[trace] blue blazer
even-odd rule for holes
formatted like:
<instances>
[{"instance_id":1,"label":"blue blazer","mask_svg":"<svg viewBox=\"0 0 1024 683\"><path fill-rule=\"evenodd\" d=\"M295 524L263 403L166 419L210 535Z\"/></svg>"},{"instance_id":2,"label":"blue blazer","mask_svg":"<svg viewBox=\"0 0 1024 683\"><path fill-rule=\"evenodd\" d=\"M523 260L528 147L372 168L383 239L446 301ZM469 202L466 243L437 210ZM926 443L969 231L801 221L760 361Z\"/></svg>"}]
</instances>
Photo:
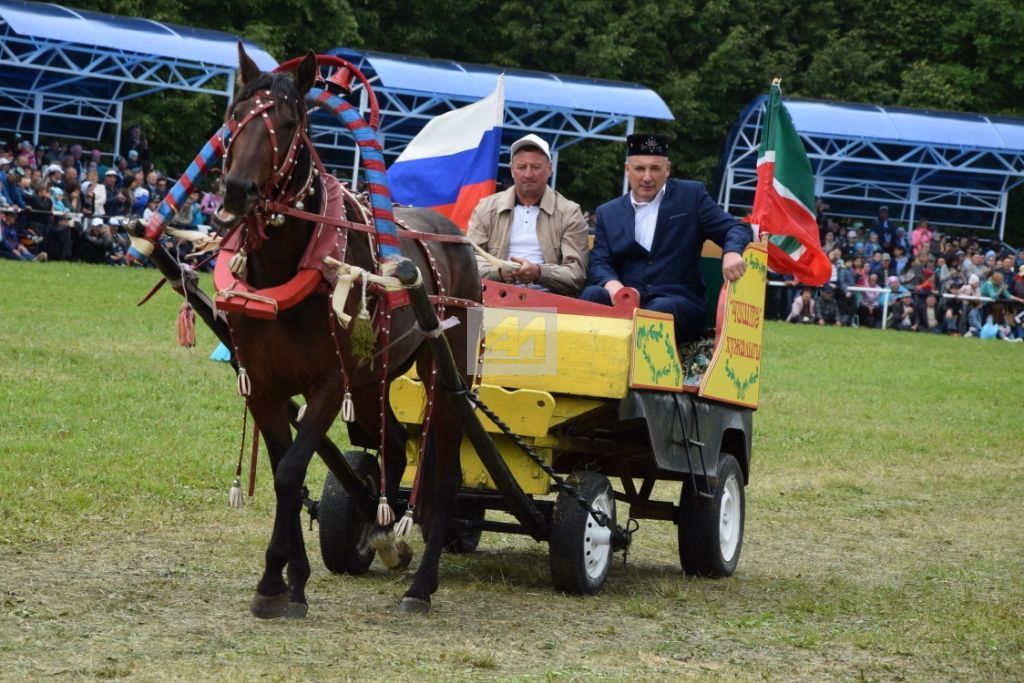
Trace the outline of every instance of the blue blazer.
<instances>
[{"instance_id":1,"label":"blue blazer","mask_svg":"<svg viewBox=\"0 0 1024 683\"><path fill-rule=\"evenodd\" d=\"M588 284L601 286L614 279L639 290L642 300L663 295L683 297L689 305L701 310L705 308L705 289L700 270L700 258L703 242L708 238L723 248L724 252L741 252L752 239L751 229L723 210L708 194L703 183L669 178L659 210L652 247L650 253L635 241L635 213L628 193L597 208L595 238L588 269Z\"/></svg>"}]
</instances>

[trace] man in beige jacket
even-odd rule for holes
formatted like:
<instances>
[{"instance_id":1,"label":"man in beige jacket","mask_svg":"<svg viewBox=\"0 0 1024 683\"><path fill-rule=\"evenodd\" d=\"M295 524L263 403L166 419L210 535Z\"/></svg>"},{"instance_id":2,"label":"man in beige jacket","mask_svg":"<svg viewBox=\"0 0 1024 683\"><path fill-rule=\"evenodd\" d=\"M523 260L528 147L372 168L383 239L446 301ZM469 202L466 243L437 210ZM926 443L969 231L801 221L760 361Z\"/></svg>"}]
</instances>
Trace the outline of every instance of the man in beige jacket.
<instances>
[{"instance_id":1,"label":"man in beige jacket","mask_svg":"<svg viewBox=\"0 0 1024 683\"><path fill-rule=\"evenodd\" d=\"M587 225L578 204L571 202L547 185L552 170L548 143L531 133L511 145L511 167L514 187L482 199L476 207L469 222L468 237L488 253L498 258L518 263L520 267L514 271L496 268L478 255L477 260L481 278L509 282L570 296L577 297L586 279L586 263Z\"/></svg>"}]
</instances>

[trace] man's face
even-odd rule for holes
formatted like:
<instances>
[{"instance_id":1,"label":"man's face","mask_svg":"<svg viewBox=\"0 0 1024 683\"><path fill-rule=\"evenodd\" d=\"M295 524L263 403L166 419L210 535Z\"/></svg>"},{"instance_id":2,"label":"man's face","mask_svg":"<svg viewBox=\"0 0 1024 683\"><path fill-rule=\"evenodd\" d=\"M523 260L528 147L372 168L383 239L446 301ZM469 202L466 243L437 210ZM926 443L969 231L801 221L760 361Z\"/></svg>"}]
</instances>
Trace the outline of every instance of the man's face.
<instances>
[{"instance_id":1,"label":"man's face","mask_svg":"<svg viewBox=\"0 0 1024 683\"><path fill-rule=\"evenodd\" d=\"M984 260L984 256L980 253L976 253L971 257L973 263L978 266L982 265Z\"/></svg>"},{"instance_id":2,"label":"man's face","mask_svg":"<svg viewBox=\"0 0 1024 683\"><path fill-rule=\"evenodd\" d=\"M667 157L650 155L635 155L628 158L625 165L629 185L636 199L641 202L648 202L654 199L657 194L666 183L670 173L671 165Z\"/></svg>"},{"instance_id":3,"label":"man's face","mask_svg":"<svg viewBox=\"0 0 1024 683\"><path fill-rule=\"evenodd\" d=\"M547 156L540 151L530 150L521 150L514 156L511 166L512 176L517 192L528 197L540 196L543 192L551 175L551 163Z\"/></svg>"}]
</instances>

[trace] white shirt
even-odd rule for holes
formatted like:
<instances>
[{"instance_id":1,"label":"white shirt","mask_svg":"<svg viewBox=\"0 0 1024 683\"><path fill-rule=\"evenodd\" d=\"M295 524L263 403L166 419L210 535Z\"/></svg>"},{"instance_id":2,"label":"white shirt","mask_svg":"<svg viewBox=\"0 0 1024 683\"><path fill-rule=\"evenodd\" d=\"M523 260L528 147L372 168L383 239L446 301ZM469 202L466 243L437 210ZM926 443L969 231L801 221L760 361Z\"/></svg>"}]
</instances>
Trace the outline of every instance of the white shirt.
<instances>
[{"instance_id":1,"label":"white shirt","mask_svg":"<svg viewBox=\"0 0 1024 683\"><path fill-rule=\"evenodd\" d=\"M538 265L544 263L544 260L537 235L537 220L540 209L538 204L528 207L517 203L514 208L510 230L508 250L508 255L522 258Z\"/></svg>"},{"instance_id":2,"label":"white shirt","mask_svg":"<svg viewBox=\"0 0 1024 683\"><path fill-rule=\"evenodd\" d=\"M661 202L666 190L664 185L650 202L638 202L631 190L630 199L635 212L635 241L649 251L654 239L656 224Z\"/></svg>"}]
</instances>

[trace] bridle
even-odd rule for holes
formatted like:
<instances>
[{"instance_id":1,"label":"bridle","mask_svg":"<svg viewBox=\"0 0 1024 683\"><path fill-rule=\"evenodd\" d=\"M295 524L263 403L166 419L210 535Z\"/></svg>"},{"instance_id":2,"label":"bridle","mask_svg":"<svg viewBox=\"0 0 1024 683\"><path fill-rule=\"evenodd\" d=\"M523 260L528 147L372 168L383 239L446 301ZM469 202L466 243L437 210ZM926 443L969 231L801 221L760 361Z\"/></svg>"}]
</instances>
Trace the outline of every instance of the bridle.
<instances>
[{"instance_id":1,"label":"bridle","mask_svg":"<svg viewBox=\"0 0 1024 683\"><path fill-rule=\"evenodd\" d=\"M282 158L276 127L269 113L278 104L290 102L292 98L286 95L276 96L269 90L256 90L248 101L250 107L239 121L231 117L226 125L228 141L223 156L223 172L226 179L230 160L231 150L243 129L258 119L262 121L270 141L272 152L272 171L270 177L260 189L260 195L248 213L255 215L259 239L265 239L263 224L270 217L269 222L273 225L283 224L283 216L270 210L271 205L293 206L302 211L303 201L310 193L317 174L318 163L313 158L314 148L308 136L308 118L300 97L296 103L299 119L298 128ZM288 190L292 186L293 174L298 168L299 149L305 149L310 157L305 179L296 190Z\"/></svg>"}]
</instances>

